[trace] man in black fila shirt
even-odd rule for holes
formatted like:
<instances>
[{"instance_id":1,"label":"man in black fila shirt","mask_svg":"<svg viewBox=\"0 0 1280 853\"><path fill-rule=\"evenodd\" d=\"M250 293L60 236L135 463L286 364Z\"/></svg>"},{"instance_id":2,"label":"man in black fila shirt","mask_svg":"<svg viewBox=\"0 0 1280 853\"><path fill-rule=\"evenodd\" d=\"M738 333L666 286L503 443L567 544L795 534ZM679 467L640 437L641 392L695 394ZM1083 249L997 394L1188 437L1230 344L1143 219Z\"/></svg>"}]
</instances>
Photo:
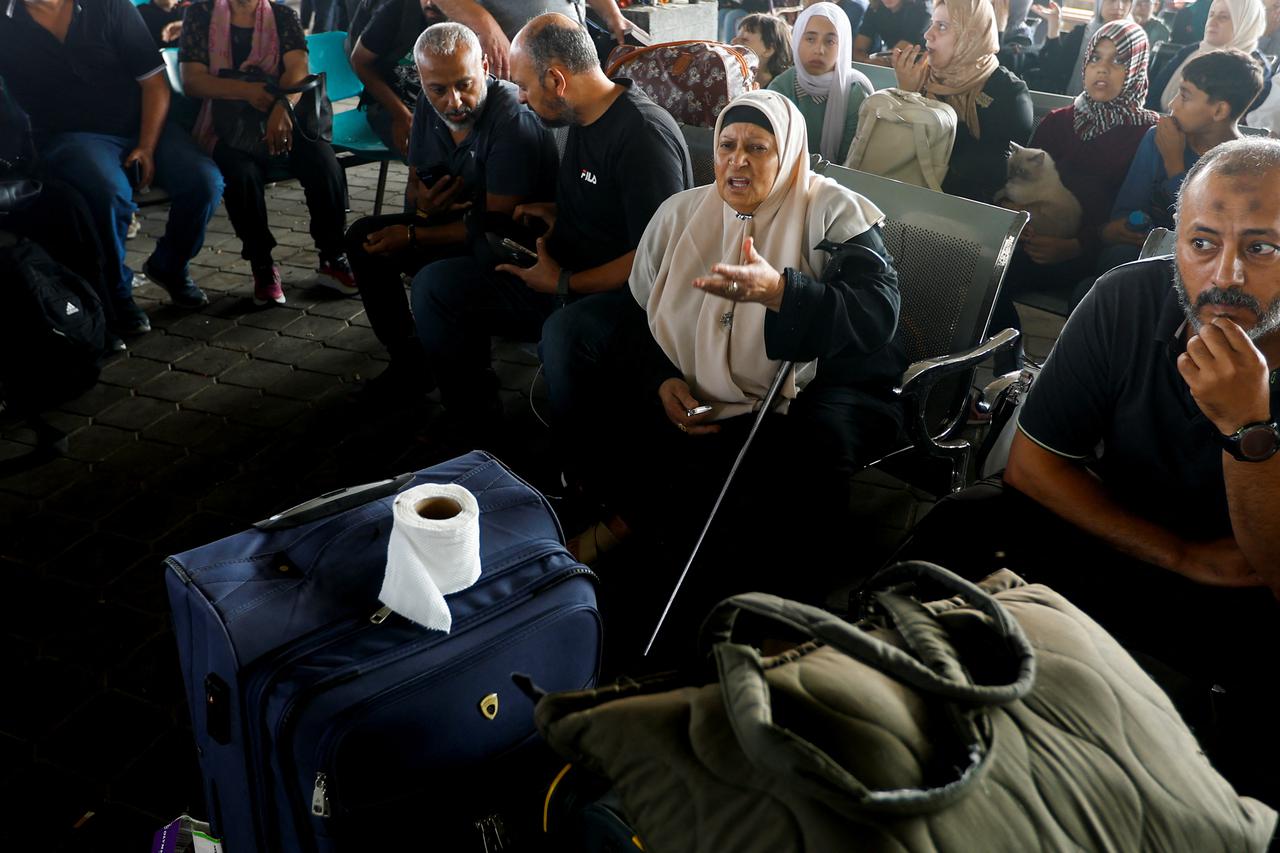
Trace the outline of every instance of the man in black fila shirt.
<instances>
[{"instance_id":1,"label":"man in black fila shirt","mask_svg":"<svg viewBox=\"0 0 1280 853\"><path fill-rule=\"evenodd\" d=\"M445 406L464 436L473 438L491 428L500 413L497 379L489 364L489 335L494 334L543 342L540 349L553 402L571 362L568 349L594 346L611 333L613 308L631 297L625 288L637 244L657 207L673 194L693 186L690 158L681 132L669 114L625 80L611 80L602 73L593 44L584 28L563 14L537 16L519 32L511 48L511 75L521 98L548 126L569 128L557 180L555 203L523 204L514 209L516 219L541 220L551 230L536 243L537 261L532 267L501 266L490 272L470 258L449 259L425 267L413 281L413 304L419 336L430 358Z\"/></svg>"}]
</instances>

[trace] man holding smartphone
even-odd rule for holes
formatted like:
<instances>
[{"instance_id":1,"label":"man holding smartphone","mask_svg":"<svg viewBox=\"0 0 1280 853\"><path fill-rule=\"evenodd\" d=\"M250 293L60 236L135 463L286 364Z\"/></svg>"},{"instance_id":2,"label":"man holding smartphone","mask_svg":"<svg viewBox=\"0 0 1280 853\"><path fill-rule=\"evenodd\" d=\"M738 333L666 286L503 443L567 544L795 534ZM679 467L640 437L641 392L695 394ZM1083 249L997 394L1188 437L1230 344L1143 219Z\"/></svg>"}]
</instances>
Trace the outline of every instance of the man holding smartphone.
<instances>
[{"instance_id":1,"label":"man holding smartphone","mask_svg":"<svg viewBox=\"0 0 1280 853\"><path fill-rule=\"evenodd\" d=\"M365 386L369 394L395 403L431 391L435 380L417 337L402 280L433 260L470 253L464 214L510 214L519 204L553 199L556 164L555 143L530 109L520 104L514 85L492 77L475 33L460 24L447 21L425 29L413 49L423 91L414 113L408 146L410 210L404 213L360 219L347 232L347 250L373 330L392 358L386 372Z\"/></svg>"}]
</instances>

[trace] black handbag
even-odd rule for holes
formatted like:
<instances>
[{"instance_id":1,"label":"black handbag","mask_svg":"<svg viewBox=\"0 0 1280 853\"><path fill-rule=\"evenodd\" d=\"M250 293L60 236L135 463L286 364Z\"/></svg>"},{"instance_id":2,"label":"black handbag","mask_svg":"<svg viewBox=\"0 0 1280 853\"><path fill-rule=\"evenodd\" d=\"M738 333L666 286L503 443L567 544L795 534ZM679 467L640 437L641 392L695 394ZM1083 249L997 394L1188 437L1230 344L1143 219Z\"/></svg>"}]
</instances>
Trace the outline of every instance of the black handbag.
<instances>
[{"instance_id":1,"label":"black handbag","mask_svg":"<svg viewBox=\"0 0 1280 853\"><path fill-rule=\"evenodd\" d=\"M6 214L20 210L40 195L42 184L34 178L36 153L30 119L26 113L9 94L0 80L0 215Z\"/></svg>"},{"instance_id":2,"label":"black handbag","mask_svg":"<svg viewBox=\"0 0 1280 853\"><path fill-rule=\"evenodd\" d=\"M277 79L259 70L221 69L218 77L265 84L269 93L285 106L296 132L309 142L332 141L333 109L327 94L326 76L324 72L307 76L298 85L286 87L280 86ZM220 141L232 148L261 157L269 156L265 141L267 113L259 110L250 103L231 100L214 100L212 108L212 120L215 133ZM300 94L301 98L296 106L289 102L287 95Z\"/></svg>"}]
</instances>

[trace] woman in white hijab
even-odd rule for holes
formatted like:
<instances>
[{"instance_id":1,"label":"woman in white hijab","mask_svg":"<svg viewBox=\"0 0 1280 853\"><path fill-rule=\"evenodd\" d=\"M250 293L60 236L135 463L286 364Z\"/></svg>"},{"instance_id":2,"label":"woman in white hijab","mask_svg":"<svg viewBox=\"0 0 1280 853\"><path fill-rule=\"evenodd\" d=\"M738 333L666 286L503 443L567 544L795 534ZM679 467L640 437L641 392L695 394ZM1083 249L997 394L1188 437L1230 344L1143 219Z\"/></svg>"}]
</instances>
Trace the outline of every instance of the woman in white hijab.
<instances>
[{"instance_id":1,"label":"woman in white hijab","mask_svg":"<svg viewBox=\"0 0 1280 853\"><path fill-rule=\"evenodd\" d=\"M818 2L810 6L799 15L792 31L792 51L795 65L772 80L767 88L783 95L795 104L804 118L808 133L808 153L820 153L828 161L843 163L856 130L859 107L873 89L868 77L851 67L853 38L847 14L832 2Z\"/></svg>"},{"instance_id":2,"label":"woman in white hijab","mask_svg":"<svg viewBox=\"0 0 1280 853\"><path fill-rule=\"evenodd\" d=\"M755 91L734 100L719 117L716 129L715 184L679 193L660 206L641 239L630 276L630 290L639 308L629 329L614 341L623 364L602 372L600 381L619 385L619 376L631 375L638 391L633 411L619 411L618 394L610 395L616 428L592 430L600 450L619 464L608 472L592 466L609 505L635 527L658 528L672 544L697 531L782 361L797 364L781 389L782 403L765 421L719 517L730 541L768 550L763 537L793 544L797 536L819 536L840 528L847 502L848 477L895 438L901 421L891 390L907 362L895 338L899 306L897 278L878 231L883 214L868 200L809 170L804 120L793 104L775 92ZM778 501L771 514L778 536L762 537L735 525L760 523L746 507L767 497ZM579 539L580 555L595 549L612 522ZM757 550L754 559L766 566L770 560Z\"/></svg>"},{"instance_id":3,"label":"woman in white hijab","mask_svg":"<svg viewBox=\"0 0 1280 853\"><path fill-rule=\"evenodd\" d=\"M1152 81L1146 107L1167 114L1182 82L1182 70L1188 62L1215 49L1235 48L1253 56L1263 68L1264 88L1254 103L1259 104L1265 101L1270 92L1271 72L1269 65L1257 51L1257 44L1266 27L1266 11L1261 0L1213 0L1207 20L1203 39L1199 44L1190 45L1173 57Z\"/></svg>"}]
</instances>

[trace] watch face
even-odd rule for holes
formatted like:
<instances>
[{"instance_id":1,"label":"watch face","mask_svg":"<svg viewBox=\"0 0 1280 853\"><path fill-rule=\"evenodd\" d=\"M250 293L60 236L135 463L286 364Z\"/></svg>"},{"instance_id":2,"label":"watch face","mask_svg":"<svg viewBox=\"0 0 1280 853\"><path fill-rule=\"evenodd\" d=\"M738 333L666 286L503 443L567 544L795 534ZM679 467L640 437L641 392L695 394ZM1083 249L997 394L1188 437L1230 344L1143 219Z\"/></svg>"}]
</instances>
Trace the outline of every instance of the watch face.
<instances>
[{"instance_id":1,"label":"watch face","mask_svg":"<svg viewBox=\"0 0 1280 853\"><path fill-rule=\"evenodd\" d=\"M1269 425L1258 424L1245 429L1240 437L1239 447L1242 455L1249 459L1263 460L1274 454L1277 448L1277 434L1275 428Z\"/></svg>"}]
</instances>

